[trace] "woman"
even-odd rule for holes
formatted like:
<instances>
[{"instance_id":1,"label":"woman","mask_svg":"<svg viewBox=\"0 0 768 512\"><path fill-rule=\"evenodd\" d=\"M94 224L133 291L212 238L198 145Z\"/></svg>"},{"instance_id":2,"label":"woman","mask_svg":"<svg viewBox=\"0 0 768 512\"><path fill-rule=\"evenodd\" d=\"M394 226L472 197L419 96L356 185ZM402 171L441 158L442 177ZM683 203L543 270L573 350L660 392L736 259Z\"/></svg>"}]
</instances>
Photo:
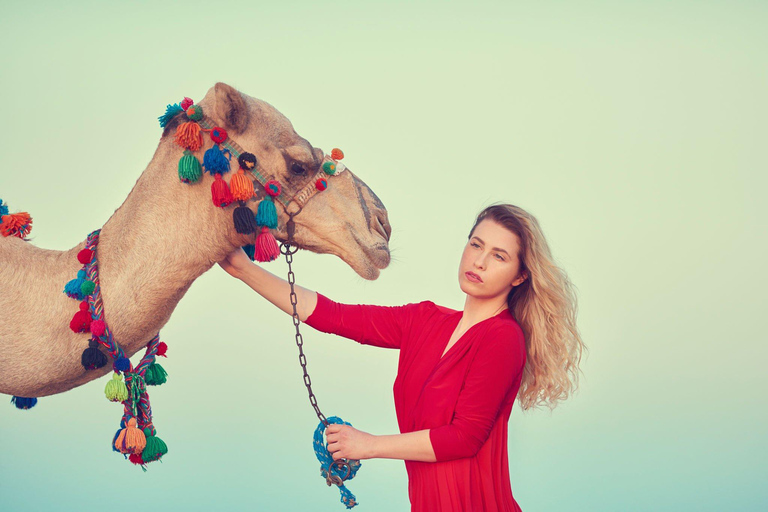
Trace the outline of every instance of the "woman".
<instances>
[{"instance_id":1,"label":"woman","mask_svg":"<svg viewBox=\"0 0 768 512\"><path fill-rule=\"evenodd\" d=\"M376 458L403 459L406 465L412 511L521 511L512 494L508 467L507 438L508 421L515 398L524 410L545 403L551 408L575 390L583 344L575 325L576 300L566 274L555 265L536 218L517 206L503 204L489 206L477 216L461 258L458 275L460 288L466 295L463 311L456 311L428 301L397 306L339 304L321 294L295 285L299 319L317 330L350 338L364 344L400 350L398 372L393 388L400 435L373 435L346 425L329 425L325 432L332 458L363 459ZM224 270L243 281L289 315L293 313L288 282L254 265L240 248L219 264Z\"/></svg>"}]
</instances>

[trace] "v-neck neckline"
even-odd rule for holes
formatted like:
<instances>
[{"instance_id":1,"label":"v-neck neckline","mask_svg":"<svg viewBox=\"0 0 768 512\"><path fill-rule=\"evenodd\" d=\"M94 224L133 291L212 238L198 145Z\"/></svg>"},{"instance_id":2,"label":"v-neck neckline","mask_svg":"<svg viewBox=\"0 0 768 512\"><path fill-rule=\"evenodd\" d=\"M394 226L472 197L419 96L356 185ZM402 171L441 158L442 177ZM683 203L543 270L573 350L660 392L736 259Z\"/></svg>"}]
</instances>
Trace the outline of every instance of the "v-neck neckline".
<instances>
[{"instance_id":1,"label":"v-neck neckline","mask_svg":"<svg viewBox=\"0 0 768 512\"><path fill-rule=\"evenodd\" d=\"M463 317L463 310L453 313L458 317L458 321L451 323L452 328L446 342L442 347L440 353L441 354L438 360L438 364L448 357L455 347L460 344L465 337L476 327L488 321L501 315L510 309L506 308L492 316L478 322L469 327L446 352L446 348L455 330Z\"/></svg>"}]
</instances>

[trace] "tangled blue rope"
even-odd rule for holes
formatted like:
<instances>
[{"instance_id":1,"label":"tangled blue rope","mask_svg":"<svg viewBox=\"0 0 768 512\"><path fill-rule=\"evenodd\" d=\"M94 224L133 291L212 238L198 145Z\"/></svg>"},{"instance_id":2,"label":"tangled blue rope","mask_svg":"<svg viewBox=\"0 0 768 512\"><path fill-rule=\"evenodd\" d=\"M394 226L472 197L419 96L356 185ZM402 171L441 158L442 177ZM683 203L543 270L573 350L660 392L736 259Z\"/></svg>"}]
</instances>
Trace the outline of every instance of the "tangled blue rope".
<instances>
[{"instance_id":1,"label":"tangled blue rope","mask_svg":"<svg viewBox=\"0 0 768 512\"><path fill-rule=\"evenodd\" d=\"M342 469L335 465L333 458L327 447L327 444L324 439L325 424L321 421L316 429L314 433L313 445L316 456L321 464L321 475L329 482L329 476L328 472L330 467L331 475L336 477L340 480L346 473L346 469ZM345 505L347 509L351 509L358 504L354 495L343 484L338 484L341 496L341 502ZM350 473L346 480L351 480L356 474L362 463L358 460L350 460ZM326 418L330 424L337 424L352 425L336 416Z\"/></svg>"}]
</instances>

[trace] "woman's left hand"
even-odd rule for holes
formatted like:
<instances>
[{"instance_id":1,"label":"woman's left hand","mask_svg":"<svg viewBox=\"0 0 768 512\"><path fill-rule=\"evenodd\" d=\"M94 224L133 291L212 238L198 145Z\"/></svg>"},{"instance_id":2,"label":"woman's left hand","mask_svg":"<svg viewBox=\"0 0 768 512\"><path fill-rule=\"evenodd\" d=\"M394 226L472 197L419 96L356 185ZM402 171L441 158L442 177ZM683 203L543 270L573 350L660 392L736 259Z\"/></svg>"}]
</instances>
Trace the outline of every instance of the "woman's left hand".
<instances>
[{"instance_id":1,"label":"woman's left hand","mask_svg":"<svg viewBox=\"0 0 768 512\"><path fill-rule=\"evenodd\" d=\"M325 432L328 445L328 449L334 460L344 458L349 460L354 459L359 460L373 457L373 446L376 436L356 429L348 425L338 424L331 424L326 427Z\"/></svg>"}]
</instances>

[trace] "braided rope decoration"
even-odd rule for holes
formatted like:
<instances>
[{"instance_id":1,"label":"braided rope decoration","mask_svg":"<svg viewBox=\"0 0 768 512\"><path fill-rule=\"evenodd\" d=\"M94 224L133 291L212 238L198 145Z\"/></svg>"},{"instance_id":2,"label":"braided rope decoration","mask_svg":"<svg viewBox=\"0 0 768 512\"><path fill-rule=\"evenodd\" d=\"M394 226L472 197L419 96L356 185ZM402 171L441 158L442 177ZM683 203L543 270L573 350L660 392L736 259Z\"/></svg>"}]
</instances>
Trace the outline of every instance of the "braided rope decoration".
<instances>
[{"instance_id":1,"label":"braided rope decoration","mask_svg":"<svg viewBox=\"0 0 768 512\"><path fill-rule=\"evenodd\" d=\"M106 348L113 361L113 368L115 372L111 381L106 384L105 392L111 401L121 401L124 406L124 412L120 423L120 427L113 440L112 449L121 453L133 463L139 465L146 471L145 464L160 459L167 451L167 447L163 441L156 436L156 430L152 422L152 411L146 385L164 384L166 372L155 362L156 356L165 354L166 344L159 341L159 333L152 338L147 345L145 354L135 368L117 343L111 331L104 320L104 310L100 287L96 249L99 239L100 230L96 230L87 237L85 251L92 251L92 257L83 267L88 280L95 285L92 293L86 297L93 325L99 320L102 324L97 328L91 330L93 339ZM121 372L125 380L124 386L120 378Z\"/></svg>"},{"instance_id":2,"label":"braided rope decoration","mask_svg":"<svg viewBox=\"0 0 768 512\"><path fill-rule=\"evenodd\" d=\"M356 474L361 465L360 460L351 461L349 467L350 471L349 475L345 480L343 477L346 472L335 465L327 444L324 439L325 424L321 421L315 431L313 439L313 445L316 457L321 462L321 475L325 478L329 486L334 483L339 486L341 496L340 500L345 505L347 509L351 509L358 504L354 495L345 486L342 482L346 480L351 480ZM326 418L329 424L335 424L352 425L336 416Z\"/></svg>"}]
</instances>

